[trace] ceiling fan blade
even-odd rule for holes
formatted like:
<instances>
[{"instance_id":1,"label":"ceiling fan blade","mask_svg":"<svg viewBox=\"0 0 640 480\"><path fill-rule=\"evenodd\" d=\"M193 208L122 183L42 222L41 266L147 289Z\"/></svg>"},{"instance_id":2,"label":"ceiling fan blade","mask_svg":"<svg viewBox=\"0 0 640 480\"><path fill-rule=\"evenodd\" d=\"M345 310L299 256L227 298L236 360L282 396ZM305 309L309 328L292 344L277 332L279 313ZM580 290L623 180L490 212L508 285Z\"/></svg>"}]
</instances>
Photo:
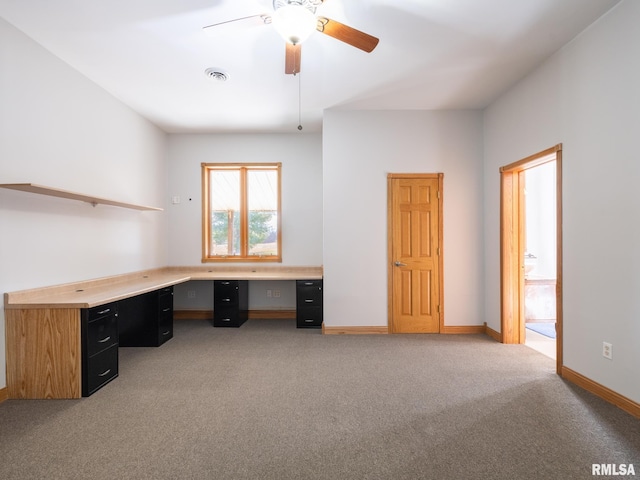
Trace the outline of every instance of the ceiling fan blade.
<instances>
[{"instance_id":1,"label":"ceiling fan blade","mask_svg":"<svg viewBox=\"0 0 640 480\"><path fill-rule=\"evenodd\" d=\"M286 44L285 61L285 74L291 74L295 75L300 72L301 62L301 44L294 45L287 42Z\"/></svg>"},{"instance_id":2,"label":"ceiling fan blade","mask_svg":"<svg viewBox=\"0 0 640 480\"><path fill-rule=\"evenodd\" d=\"M270 24L272 20L271 16L267 14L259 14L230 20L209 25L203 27L203 32L209 35L219 34L240 28L247 28L258 25Z\"/></svg>"},{"instance_id":3,"label":"ceiling fan blade","mask_svg":"<svg viewBox=\"0 0 640 480\"><path fill-rule=\"evenodd\" d=\"M323 17L317 17L318 23L317 30L323 33L339 40L369 53L377 46L379 39L363 32L336 21L334 20Z\"/></svg>"}]
</instances>

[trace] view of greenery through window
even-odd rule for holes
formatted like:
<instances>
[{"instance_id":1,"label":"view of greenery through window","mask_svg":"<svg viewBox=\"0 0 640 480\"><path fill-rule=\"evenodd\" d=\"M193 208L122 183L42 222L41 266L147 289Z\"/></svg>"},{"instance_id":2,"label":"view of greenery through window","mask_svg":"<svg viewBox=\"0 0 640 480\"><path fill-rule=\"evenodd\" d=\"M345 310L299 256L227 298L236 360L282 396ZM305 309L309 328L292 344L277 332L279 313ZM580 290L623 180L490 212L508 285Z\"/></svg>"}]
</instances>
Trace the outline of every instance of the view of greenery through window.
<instances>
[{"instance_id":1,"label":"view of greenery through window","mask_svg":"<svg viewBox=\"0 0 640 480\"><path fill-rule=\"evenodd\" d=\"M281 257L280 250L279 214L280 206L280 164L203 164L203 177L208 198L205 202L205 217L207 222L205 226L206 244L205 259L255 259L279 261Z\"/></svg>"},{"instance_id":2,"label":"view of greenery through window","mask_svg":"<svg viewBox=\"0 0 640 480\"><path fill-rule=\"evenodd\" d=\"M256 211L249 214L248 232L249 234L248 243L250 255L277 255L277 211L267 212ZM216 254L225 255L238 255L240 242L240 217L238 212L214 211L211 215L211 226L212 245Z\"/></svg>"}]
</instances>

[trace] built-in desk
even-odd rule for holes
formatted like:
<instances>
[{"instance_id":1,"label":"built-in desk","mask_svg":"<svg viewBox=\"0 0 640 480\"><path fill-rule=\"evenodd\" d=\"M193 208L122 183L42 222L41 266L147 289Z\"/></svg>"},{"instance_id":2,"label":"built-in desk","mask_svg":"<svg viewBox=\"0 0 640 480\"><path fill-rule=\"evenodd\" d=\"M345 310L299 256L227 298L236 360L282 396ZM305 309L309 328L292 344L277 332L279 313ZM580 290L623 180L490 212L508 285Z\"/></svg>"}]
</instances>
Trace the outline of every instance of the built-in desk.
<instances>
[{"instance_id":1,"label":"built-in desk","mask_svg":"<svg viewBox=\"0 0 640 480\"><path fill-rule=\"evenodd\" d=\"M171 267L15 292L4 293L7 355L7 386L9 398L81 398L83 390L83 360L88 358L87 339L83 340L83 321L88 322L88 313L97 307L116 304L120 301L162 290L190 280L283 280L322 279L322 267L293 267L270 266L261 268L239 267L222 268L208 267ZM105 328L109 328L109 323L105 320Z\"/></svg>"}]
</instances>

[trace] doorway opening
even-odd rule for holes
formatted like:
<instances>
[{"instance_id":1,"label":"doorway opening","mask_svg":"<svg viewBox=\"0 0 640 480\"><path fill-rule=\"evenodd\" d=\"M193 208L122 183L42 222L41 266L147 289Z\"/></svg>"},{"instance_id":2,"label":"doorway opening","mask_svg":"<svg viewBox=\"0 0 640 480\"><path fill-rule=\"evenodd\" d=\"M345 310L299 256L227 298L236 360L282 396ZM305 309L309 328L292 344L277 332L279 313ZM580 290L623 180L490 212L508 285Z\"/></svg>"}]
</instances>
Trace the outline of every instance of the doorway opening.
<instances>
[{"instance_id":1,"label":"doorway opening","mask_svg":"<svg viewBox=\"0 0 640 480\"><path fill-rule=\"evenodd\" d=\"M561 185L562 144L551 148L501 168L501 333L503 343L529 344L533 348L547 349L555 347L556 371L560 374L562 365L562 204Z\"/></svg>"},{"instance_id":2,"label":"doorway opening","mask_svg":"<svg viewBox=\"0 0 640 480\"><path fill-rule=\"evenodd\" d=\"M524 303L525 345L555 359L556 355L556 318L555 291L557 266L556 257L556 161L554 155L552 160L524 171L524 234L525 238L524 269Z\"/></svg>"}]
</instances>

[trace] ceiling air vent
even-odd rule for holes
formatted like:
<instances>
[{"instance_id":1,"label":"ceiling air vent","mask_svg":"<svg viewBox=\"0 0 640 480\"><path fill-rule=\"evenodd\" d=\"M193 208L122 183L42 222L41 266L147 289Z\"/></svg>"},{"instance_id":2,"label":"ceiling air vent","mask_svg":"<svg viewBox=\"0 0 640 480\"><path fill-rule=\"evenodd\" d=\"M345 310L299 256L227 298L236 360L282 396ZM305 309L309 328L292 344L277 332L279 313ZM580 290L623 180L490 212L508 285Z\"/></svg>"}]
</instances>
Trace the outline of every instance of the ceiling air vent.
<instances>
[{"instance_id":1,"label":"ceiling air vent","mask_svg":"<svg viewBox=\"0 0 640 480\"><path fill-rule=\"evenodd\" d=\"M226 72L218 68L207 68L204 73L209 78L217 82L225 82L228 80L229 76Z\"/></svg>"}]
</instances>

